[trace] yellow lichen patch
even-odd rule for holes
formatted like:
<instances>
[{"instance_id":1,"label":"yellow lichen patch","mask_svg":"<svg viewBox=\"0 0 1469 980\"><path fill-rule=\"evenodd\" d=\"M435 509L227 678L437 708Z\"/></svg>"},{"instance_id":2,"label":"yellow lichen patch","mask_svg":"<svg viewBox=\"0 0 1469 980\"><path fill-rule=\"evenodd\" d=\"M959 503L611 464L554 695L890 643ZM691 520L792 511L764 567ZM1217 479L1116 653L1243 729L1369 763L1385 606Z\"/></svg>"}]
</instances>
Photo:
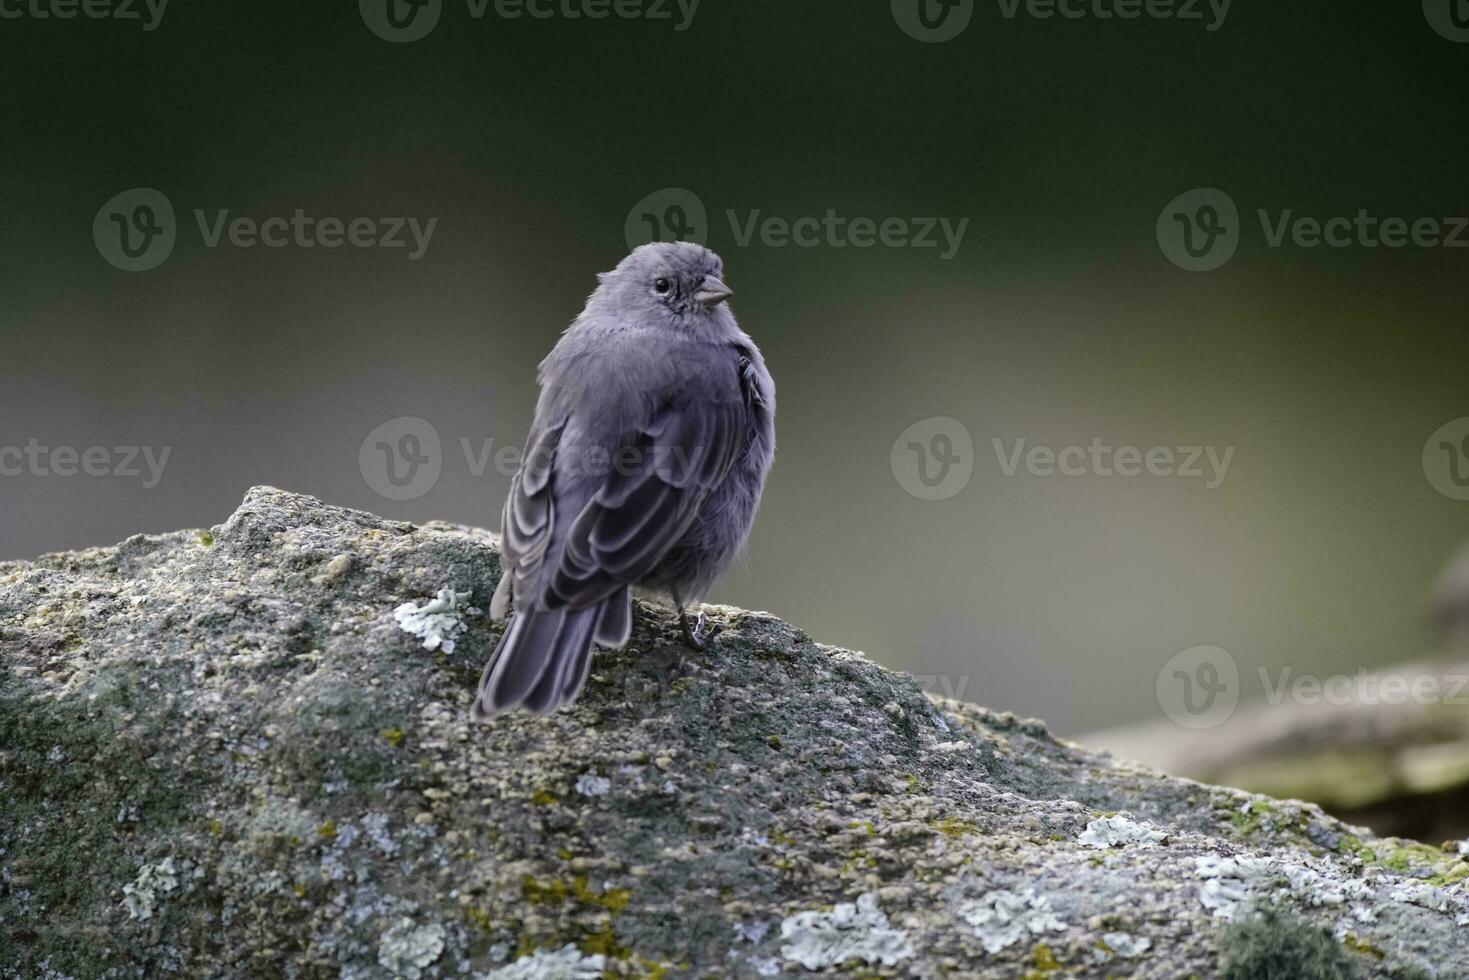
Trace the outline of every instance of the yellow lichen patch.
<instances>
[{"instance_id":1,"label":"yellow lichen patch","mask_svg":"<svg viewBox=\"0 0 1469 980\"><path fill-rule=\"evenodd\" d=\"M396 728L392 728L381 731L382 737L390 743L395 748L401 745L407 734L403 730Z\"/></svg>"},{"instance_id":2,"label":"yellow lichen patch","mask_svg":"<svg viewBox=\"0 0 1469 980\"><path fill-rule=\"evenodd\" d=\"M1044 980L1061 969L1061 965L1047 945L1043 944L1037 944L1032 951L1031 958L1034 968L1025 974L1025 980Z\"/></svg>"},{"instance_id":3,"label":"yellow lichen patch","mask_svg":"<svg viewBox=\"0 0 1469 980\"><path fill-rule=\"evenodd\" d=\"M1376 947L1369 942L1351 933L1347 933L1342 940L1344 946L1358 953L1371 956L1379 961L1385 959L1386 955L1384 951Z\"/></svg>"},{"instance_id":4,"label":"yellow lichen patch","mask_svg":"<svg viewBox=\"0 0 1469 980\"><path fill-rule=\"evenodd\" d=\"M573 879L573 888L576 898L584 904L600 906L615 914L621 912L627 905L631 897L631 892L627 889L609 889L600 893L592 891L585 876L579 876Z\"/></svg>"},{"instance_id":5,"label":"yellow lichen patch","mask_svg":"<svg viewBox=\"0 0 1469 980\"><path fill-rule=\"evenodd\" d=\"M671 964L667 962L656 962L640 956L636 959L641 972L642 980L663 980L671 968L687 969L687 964Z\"/></svg>"},{"instance_id":6,"label":"yellow lichen patch","mask_svg":"<svg viewBox=\"0 0 1469 980\"><path fill-rule=\"evenodd\" d=\"M466 915L470 922L483 931L490 932L495 929L494 921L486 909L471 905L466 911Z\"/></svg>"},{"instance_id":7,"label":"yellow lichen patch","mask_svg":"<svg viewBox=\"0 0 1469 980\"><path fill-rule=\"evenodd\" d=\"M946 818L932 822L931 826L940 833L951 838L965 835L978 833L978 829L974 824L953 818Z\"/></svg>"},{"instance_id":8,"label":"yellow lichen patch","mask_svg":"<svg viewBox=\"0 0 1469 980\"><path fill-rule=\"evenodd\" d=\"M334 820L329 820L317 828L316 832L318 836L324 839L329 840L335 839L337 835L337 826Z\"/></svg>"},{"instance_id":9,"label":"yellow lichen patch","mask_svg":"<svg viewBox=\"0 0 1469 980\"><path fill-rule=\"evenodd\" d=\"M527 902L537 905L559 906L570 898L583 905L605 909L615 915L625 909L632 897L629 889L610 889L600 892L593 890L585 876L578 876L571 879L570 885L560 881L540 881L530 874L522 878L522 892Z\"/></svg>"},{"instance_id":10,"label":"yellow lichen patch","mask_svg":"<svg viewBox=\"0 0 1469 980\"><path fill-rule=\"evenodd\" d=\"M558 802L558 798L546 789L539 789L529 798L532 804L538 806L551 806Z\"/></svg>"},{"instance_id":11,"label":"yellow lichen patch","mask_svg":"<svg viewBox=\"0 0 1469 980\"><path fill-rule=\"evenodd\" d=\"M527 875L522 878L522 892L527 902L536 905L546 905L559 906L567 899L568 889L564 883L554 881L543 884L531 875Z\"/></svg>"},{"instance_id":12,"label":"yellow lichen patch","mask_svg":"<svg viewBox=\"0 0 1469 980\"><path fill-rule=\"evenodd\" d=\"M590 955L601 955L614 959L626 959L629 955L629 950L619 944L610 926L598 932L585 935L577 944L579 949L584 953Z\"/></svg>"}]
</instances>

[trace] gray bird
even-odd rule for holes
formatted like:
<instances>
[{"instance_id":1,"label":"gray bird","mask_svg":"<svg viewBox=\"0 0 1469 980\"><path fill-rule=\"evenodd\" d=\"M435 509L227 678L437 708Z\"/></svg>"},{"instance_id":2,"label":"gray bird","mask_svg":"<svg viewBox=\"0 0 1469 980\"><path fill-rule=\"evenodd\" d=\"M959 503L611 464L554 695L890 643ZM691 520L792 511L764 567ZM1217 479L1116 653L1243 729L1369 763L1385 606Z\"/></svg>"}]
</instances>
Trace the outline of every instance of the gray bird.
<instances>
[{"instance_id":1,"label":"gray bird","mask_svg":"<svg viewBox=\"0 0 1469 980\"><path fill-rule=\"evenodd\" d=\"M502 517L502 577L490 607L493 619L504 619L513 596L516 613L482 675L474 711L478 718L518 706L543 714L575 699L588 676L593 644L615 649L627 643L632 623L630 588L635 586L669 594L678 608L685 643L702 651L711 638L702 615L692 629L684 605L697 600L745 545L774 455L775 385L753 340L739 328L727 302L721 258L701 245L658 242L639 247L600 280L583 310L539 367L541 392L520 468L513 480Z\"/></svg>"}]
</instances>

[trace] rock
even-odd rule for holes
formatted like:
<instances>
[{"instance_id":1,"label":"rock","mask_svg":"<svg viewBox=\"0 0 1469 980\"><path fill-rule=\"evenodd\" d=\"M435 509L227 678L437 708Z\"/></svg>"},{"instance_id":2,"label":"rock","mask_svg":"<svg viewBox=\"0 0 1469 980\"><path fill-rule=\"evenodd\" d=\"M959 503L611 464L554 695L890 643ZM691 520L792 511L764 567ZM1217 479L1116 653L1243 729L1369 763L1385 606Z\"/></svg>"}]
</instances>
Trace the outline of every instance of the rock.
<instances>
[{"instance_id":1,"label":"rock","mask_svg":"<svg viewBox=\"0 0 1469 980\"><path fill-rule=\"evenodd\" d=\"M396 523L269 488L255 488L227 522L208 531L136 536L117 546L0 565L0 978L300 977L809 976L1133 977L1250 976L1265 934L1344 976L1469 976L1469 869L1457 851L1371 836L1307 806L1171 778L1053 739L1040 724L949 701L928 701L915 683L761 613L707 607L724 631L708 655L687 656L668 608L639 602L632 644L599 657L580 703L549 718L515 714L481 726L468 716L476 680L502 628L483 617L500 571L494 535L467 527ZM431 650L394 615L407 602L419 612L447 590L456 643Z\"/></svg>"}]
</instances>

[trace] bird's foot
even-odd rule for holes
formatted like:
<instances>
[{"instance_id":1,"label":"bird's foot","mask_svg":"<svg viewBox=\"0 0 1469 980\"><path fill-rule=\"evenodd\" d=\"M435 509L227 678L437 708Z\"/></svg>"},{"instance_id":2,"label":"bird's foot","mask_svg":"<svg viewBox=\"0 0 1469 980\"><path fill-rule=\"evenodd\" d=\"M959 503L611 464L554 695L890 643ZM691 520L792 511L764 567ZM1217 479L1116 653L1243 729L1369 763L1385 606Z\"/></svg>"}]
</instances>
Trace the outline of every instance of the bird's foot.
<instances>
[{"instance_id":1,"label":"bird's foot","mask_svg":"<svg viewBox=\"0 0 1469 980\"><path fill-rule=\"evenodd\" d=\"M696 625L691 629L687 614L680 610L680 625L685 645L697 652L704 652L722 630L721 626L710 624L703 612L699 612Z\"/></svg>"}]
</instances>

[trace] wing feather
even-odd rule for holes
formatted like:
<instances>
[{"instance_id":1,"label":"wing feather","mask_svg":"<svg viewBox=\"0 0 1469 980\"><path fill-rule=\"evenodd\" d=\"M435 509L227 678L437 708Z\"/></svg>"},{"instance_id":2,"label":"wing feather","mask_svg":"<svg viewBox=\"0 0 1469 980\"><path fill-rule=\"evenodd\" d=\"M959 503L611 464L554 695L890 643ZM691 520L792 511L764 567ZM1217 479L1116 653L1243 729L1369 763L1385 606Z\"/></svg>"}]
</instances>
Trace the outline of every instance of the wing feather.
<instances>
[{"instance_id":1,"label":"wing feather","mask_svg":"<svg viewBox=\"0 0 1469 980\"><path fill-rule=\"evenodd\" d=\"M711 488L723 479L742 445L741 404L692 399L670 405L658 413L629 443L635 453L621 453L606 482L577 516L567 534L558 565L548 581L544 601L548 608L581 608L600 601L612 593L645 577L692 523Z\"/></svg>"}]
</instances>

